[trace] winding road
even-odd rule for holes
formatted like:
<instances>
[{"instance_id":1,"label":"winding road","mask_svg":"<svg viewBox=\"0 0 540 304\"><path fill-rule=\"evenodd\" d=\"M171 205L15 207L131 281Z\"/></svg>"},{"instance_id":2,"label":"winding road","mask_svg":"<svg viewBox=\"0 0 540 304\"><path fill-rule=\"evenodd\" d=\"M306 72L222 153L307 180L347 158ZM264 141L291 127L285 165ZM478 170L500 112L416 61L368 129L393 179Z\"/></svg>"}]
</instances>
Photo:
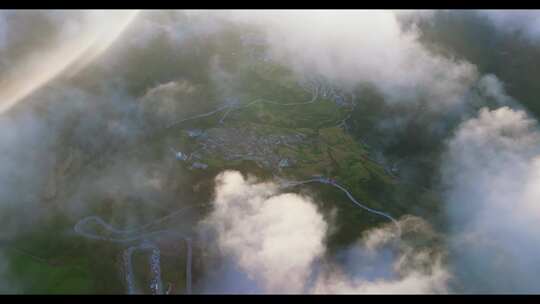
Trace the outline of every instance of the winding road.
<instances>
[{"instance_id":1,"label":"winding road","mask_svg":"<svg viewBox=\"0 0 540 304\"><path fill-rule=\"evenodd\" d=\"M312 99L308 101L304 102L292 103L281 103L268 100L264 99L257 99L252 101L245 105L241 106L228 106L230 107L228 111L223 115L219 122L222 124L229 113L230 112L234 109L238 110L244 108L251 106L257 103L265 103L284 106L289 106L302 105L314 103L318 98L318 87L315 87L315 92L313 93L312 91Z\"/></svg>"},{"instance_id":2,"label":"winding road","mask_svg":"<svg viewBox=\"0 0 540 304\"><path fill-rule=\"evenodd\" d=\"M186 272L186 291L187 295L192 293L192 286L191 288L192 282L192 254L192 250L191 239L189 238L185 238L186 243L187 247L187 251Z\"/></svg>"},{"instance_id":3,"label":"winding road","mask_svg":"<svg viewBox=\"0 0 540 304\"><path fill-rule=\"evenodd\" d=\"M160 251L158 247L149 241L150 237L166 233L176 235L185 240L187 247L186 274L186 292L191 294L192 244L191 238L179 233L173 229L166 229L142 233L146 229L152 226L178 215L192 207L187 207L176 211L168 215L134 229L118 229L107 223L103 219L98 216L90 216L82 219L73 227L76 233L89 239L100 240L118 243L126 243L140 240L144 240L139 244L128 248L124 251L123 258L125 273L125 277L128 295L137 293L136 285L134 281L134 273L132 263L132 256L135 250L151 250L150 261L150 266L153 276L149 286L153 294L163 294L163 285L161 275ZM83 229L85 225L92 221L97 223L113 234L121 235L123 237L107 237L97 234L88 232ZM141 233L140 235L128 236L136 233Z\"/></svg>"},{"instance_id":4,"label":"winding road","mask_svg":"<svg viewBox=\"0 0 540 304\"><path fill-rule=\"evenodd\" d=\"M220 107L212 111L201 114L196 115L186 118L179 120L165 127L165 129L168 129L173 127L183 122L191 120L205 117L210 116L216 113L232 107L234 107L230 105L226 105L221 107Z\"/></svg>"},{"instance_id":5,"label":"winding road","mask_svg":"<svg viewBox=\"0 0 540 304\"><path fill-rule=\"evenodd\" d=\"M357 201L347 189L340 185L335 181L329 178L323 177L319 177L311 179L300 181L286 181L281 178L281 187L284 188L294 187L299 185L317 182L319 183L328 184L333 186L339 189L346 194L351 201L356 205L365 210L369 212L386 218L392 221L396 226L398 230L398 236L401 236L402 231L398 221L390 215L384 212L373 209L366 206Z\"/></svg>"},{"instance_id":6,"label":"winding road","mask_svg":"<svg viewBox=\"0 0 540 304\"><path fill-rule=\"evenodd\" d=\"M315 87L314 92L312 90L312 96L311 100L305 102L291 103L281 103L268 100L260 98L252 101L244 105L228 104L220 107L212 111L196 115L179 120L167 126L165 129L171 128L181 123L195 119L206 117L210 116L216 113L226 110L226 111L219 121L220 124L222 124L229 113L234 110L239 110L253 105L257 103L265 103L277 105L288 106L302 105L314 103L318 99L319 93L319 87Z\"/></svg>"},{"instance_id":7,"label":"winding road","mask_svg":"<svg viewBox=\"0 0 540 304\"><path fill-rule=\"evenodd\" d=\"M194 207L185 207L187 208L182 208L165 216L136 228L132 229L118 229L107 223L103 219L98 216L92 216L86 217L80 220L74 227L74 231L78 234L86 237L92 239L109 241L114 242L129 242L133 241L153 235L173 230L162 230L150 232L136 236L129 236L117 238L110 237L106 237L96 234L89 233L84 231L83 227L89 223L93 221L104 227L107 230L114 234L121 235L128 235L140 232L152 226L163 222L168 219L170 219L181 214L186 211L191 209Z\"/></svg>"}]
</instances>

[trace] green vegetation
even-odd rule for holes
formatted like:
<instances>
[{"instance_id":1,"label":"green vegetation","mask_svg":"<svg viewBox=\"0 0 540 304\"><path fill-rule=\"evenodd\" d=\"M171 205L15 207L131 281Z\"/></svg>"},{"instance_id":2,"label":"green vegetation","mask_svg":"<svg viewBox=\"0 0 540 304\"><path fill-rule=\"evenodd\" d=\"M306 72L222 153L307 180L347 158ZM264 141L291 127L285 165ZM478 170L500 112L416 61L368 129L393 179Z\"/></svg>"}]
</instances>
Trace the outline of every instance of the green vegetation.
<instances>
[{"instance_id":1,"label":"green vegetation","mask_svg":"<svg viewBox=\"0 0 540 304\"><path fill-rule=\"evenodd\" d=\"M58 265L52 265L48 262L39 260L20 252L14 251L10 251L8 258L9 272L8 277L13 280L16 287L18 282L24 282L21 287L20 293L45 294L85 294L93 292L93 281L92 277L89 273L89 263L88 259L79 257L79 258L64 262Z\"/></svg>"},{"instance_id":2,"label":"green vegetation","mask_svg":"<svg viewBox=\"0 0 540 304\"><path fill-rule=\"evenodd\" d=\"M123 293L125 288L121 279L121 265L118 260L123 249L121 245L107 242L86 239L75 234L73 230L74 222L62 216L56 216L43 224L39 225L39 230L30 231L20 236L16 240L5 245L5 253L10 260L7 277L16 287L20 285L22 289L20 293L40 294L61 293L96 293L112 294Z\"/></svg>"}]
</instances>

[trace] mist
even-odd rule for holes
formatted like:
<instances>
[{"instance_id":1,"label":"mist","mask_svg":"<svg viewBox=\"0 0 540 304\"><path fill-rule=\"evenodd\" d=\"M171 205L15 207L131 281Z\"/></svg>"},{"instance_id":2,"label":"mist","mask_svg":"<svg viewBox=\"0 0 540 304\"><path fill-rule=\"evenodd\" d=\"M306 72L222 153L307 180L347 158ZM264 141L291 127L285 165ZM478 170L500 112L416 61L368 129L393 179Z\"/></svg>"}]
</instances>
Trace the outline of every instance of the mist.
<instances>
[{"instance_id":1,"label":"mist","mask_svg":"<svg viewBox=\"0 0 540 304\"><path fill-rule=\"evenodd\" d=\"M538 207L537 174L540 143L537 122L522 111L503 107L495 110L481 109L477 117L463 123L448 144L448 152L443 164L443 177L446 187L447 215L451 225L450 243L454 252L452 258L462 279L463 289L467 292L538 293L538 286L534 283L538 278L538 273L534 266L538 261L539 249L537 236L534 232L537 221Z\"/></svg>"},{"instance_id":2,"label":"mist","mask_svg":"<svg viewBox=\"0 0 540 304\"><path fill-rule=\"evenodd\" d=\"M445 293L450 275L443 262L444 249L440 248L413 245L407 241L403 242L397 236L396 227L390 224L367 231L356 243L342 250L335 256L327 255L325 239L329 232L329 225L309 196L281 192L275 182L260 182L252 177L245 177L234 171L226 171L217 176L213 211L201 224L201 232L211 248L215 248L222 266L211 272L203 290L209 293L349 293ZM433 241L437 236L428 223L419 218L407 217L399 221L404 234Z\"/></svg>"},{"instance_id":3,"label":"mist","mask_svg":"<svg viewBox=\"0 0 540 304\"><path fill-rule=\"evenodd\" d=\"M539 293L537 285L540 247L535 231L538 198L540 135L534 114L507 92L507 85L494 74L481 74L473 62L433 51L419 41L420 32L414 23L404 26L399 19L401 12L387 11L209 11L32 12L0 11L0 159L0 210L2 214L2 239L11 241L60 215L74 223L113 202L126 208L121 211L111 211L111 217L120 228L133 227L191 203L208 204L210 209L191 213L177 223L183 232L195 233L203 246L196 291L203 293L413 293ZM440 195L442 224L408 214L398 219L404 234L399 237L393 225L377 225L358 233L355 241L336 248L328 247L328 240L336 230L335 216L322 206L328 203L316 192L306 189L299 192L283 191L276 180L259 178L228 169L194 174L181 166L169 150L181 144L171 138L160 141L163 130L175 121L211 110L247 95L241 83L241 63L227 57L237 45L229 41L248 39L250 34L257 37L255 44L265 46L262 59L292 68L296 77L305 81L316 78L351 95L357 111L345 124L348 131L356 123L369 125L355 134L373 148L373 154L400 164L399 179ZM499 31L516 32L536 42L539 34L537 12L481 11ZM25 283L0 280L0 292L17 292ZM208 194L194 196L203 178L209 179ZM418 14L424 21L437 16L429 11ZM379 98L369 102L368 90L373 89ZM0 264L10 264L2 250ZM156 146L148 147L148 139L156 139ZM7 267L0 269L0 277L6 277Z\"/></svg>"},{"instance_id":4,"label":"mist","mask_svg":"<svg viewBox=\"0 0 540 304\"><path fill-rule=\"evenodd\" d=\"M483 10L478 12L478 14L488 19L498 30L507 34L516 34L526 39L536 43L540 37L540 10Z\"/></svg>"},{"instance_id":5,"label":"mist","mask_svg":"<svg viewBox=\"0 0 540 304\"><path fill-rule=\"evenodd\" d=\"M266 32L271 55L294 67L298 71L304 74L315 73L341 85L352 86L362 83L370 83L377 87L391 100L403 101L421 97L426 97L442 107L458 103L468 85L478 77L474 66L467 62L457 61L431 54L416 41L417 34L414 30L404 31L397 20L395 12L362 10L340 11L322 10L320 11L251 11L230 13L230 18L236 21L257 24Z\"/></svg>"},{"instance_id":6,"label":"mist","mask_svg":"<svg viewBox=\"0 0 540 304\"><path fill-rule=\"evenodd\" d=\"M50 45L46 49L42 48L38 53L30 53L10 66L10 70L4 71L4 77L0 81L0 86L2 90L0 112L6 111L20 100L61 73L69 66L79 59L78 66L70 66L70 73L75 73L102 53L117 37L138 12L99 12L91 11L90 13L82 14L82 18L74 19L65 18L77 16L73 14L58 12L51 14L53 19L58 18L62 30L59 34L60 38L56 45Z\"/></svg>"}]
</instances>

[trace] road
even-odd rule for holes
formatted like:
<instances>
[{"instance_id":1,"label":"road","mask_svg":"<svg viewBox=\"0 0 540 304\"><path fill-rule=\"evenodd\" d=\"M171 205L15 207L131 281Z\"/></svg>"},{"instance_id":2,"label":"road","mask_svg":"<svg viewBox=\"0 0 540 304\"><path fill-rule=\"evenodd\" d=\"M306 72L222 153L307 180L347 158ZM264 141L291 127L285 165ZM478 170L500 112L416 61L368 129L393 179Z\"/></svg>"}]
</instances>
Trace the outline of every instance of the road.
<instances>
[{"instance_id":1,"label":"road","mask_svg":"<svg viewBox=\"0 0 540 304\"><path fill-rule=\"evenodd\" d=\"M74 227L74 231L78 234L91 239L102 240L114 242L131 242L143 238L162 233L165 233L169 231L173 231L172 229L155 231L133 236L129 236L130 234L134 234L142 231L152 226L163 222L168 219L172 218L179 215L188 210L192 209L192 207L186 207L178 210L158 219L133 229L118 229L107 223L103 219L98 216L91 216L81 219ZM92 221L95 222L114 234L125 236L120 238L106 237L84 231L83 226Z\"/></svg>"},{"instance_id":2,"label":"road","mask_svg":"<svg viewBox=\"0 0 540 304\"><path fill-rule=\"evenodd\" d=\"M305 102L291 103L281 103L263 99L257 99L248 103L248 104L243 105L227 104L209 112L204 113L185 118L177 121L173 123L166 127L166 130L186 121L210 116L216 113L227 110L219 121L221 125L230 112L234 110L239 110L253 105L260 102L265 103L286 106L303 105L313 103L317 100L319 93L319 88L315 86L314 92L312 92L312 96L311 100Z\"/></svg>"},{"instance_id":3,"label":"road","mask_svg":"<svg viewBox=\"0 0 540 304\"><path fill-rule=\"evenodd\" d=\"M205 117L210 116L216 113L232 107L231 105L225 105L214 110L206 113L196 115L186 118L179 120L167 126L165 129L168 129L173 127L183 122L191 120Z\"/></svg>"},{"instance_id":4,"label":"road","mask_svg":"<svg viewBox=\"0 0 540 304\"><path fill-rule=\"evenodd\" d=\"M150 261L150 265L151 271L153 275L150 285L153 294L163 294L163 285L161 277L161 273L160 252L159 248L149 241L145 240L141 244L127 248L124 252L123 257L124 262L124 266L126 270L125 275L128 294L134 294L138 293L134 280L134 274L132 262L132 256L135 250L151 250Z\"/></svg>"},{"instance_id":5,"label":"road","mask_svg":"<svg viewBox=\"0 0 540 304\"><path fill-rule=\"evenodd\" d=\"M191 295L192 291L192 248L191 239L189 238L185 238L186 243L187 247L187 251L186 272L186 293Z\"/></svg>"},{"instance_id":6,"label":"road","mask_svg":"<svg viewBox=\"0 0 540 304\"><path fill-rule=\"evenodd\" d=\"M390 215L384 212L373 209L366 206L357 201L347 189L340 185L335 181L329 178L323 177L319 177L315 178L302 181L293 181L291 182L281 179L281 187L284 188L294 187L299 185L317 182L319 183L328 184L333 186L339 189L346 194L351 201L356 205L361 208L369 212L386 218L392 221L396 226L398 230L398 236L401 236L402 231L398 221Z\"/></svg>"},{"instance_id":7,"label":"road","mask_svg":"<svg viewBox=\"0 0 540 304\"><path fill-rule=\"evenodd\" d=\"M312 103L316 101L318 97L318 87L315 87L315 93L312 92L312 99L308 101L304 102L292 103L281 103L263 99L257 99L245 105L237 106L239 105L229 104L225 105L218 108L209 112L204 113L185 118L177 121L173 123L165 128L168 129L177 125L183 122L205 117L207 117L224 110L227 110L219 122L222 123L227 115L233 110L238 110L252 105L260 102L278 105L286 106L290 106L308 104Z\"/></svg>"},{"instance_id":8,"label":"road","mask_svg":"<svg viewBox=\"0 0 540 304\"><path fill-rule=\"evenodd\" d=\"M191 208L190 206L176 211L168 215L134 229L118 229L107 223L103 219L98 216L91 216L81 219L74 227L74 231L78 234L89 239L100 240L118 243L127 243L143 239L140 244L129 247L124 251L123 258L127 291L128 294L134 294L138 292L136 288L132 263L132 255L135 250L151 250L150 261L150 266L153 276L149 286L153 294L163 294L163 285L161 277L161 273L160 252L159 248L149 241L149 238L155 236L166 233L175 235L185 240L187 245L186 276L186 292L191 294L191 282L192 278L191 274L192 264L192 243L191 238L179 233L173 229L166 229L142 233L145 229L178 215ZM85 231L83 226L92 221L96 222L110 232L122 236L120 237L107 237Z\"/></svg>"},{"instance_id":9,"label":"road","mask_svg":"<svg viewBox=\"0 0 540 304\"><path fill-rule=\"evenodd\" d=\"M220 120L221 125L224 121L226 117L233 109L237 110L251 106L258 103L265 103L277 105L286 106L304 105L314 103L318 98L318 87L315 87L315 92L313 93L312 91L312 96L311 100L305 102L291 103L281 103L263 99L257 99L246 104L242 106L230 106L230 108L223 116Z\"/></svg>"}]
</instances>

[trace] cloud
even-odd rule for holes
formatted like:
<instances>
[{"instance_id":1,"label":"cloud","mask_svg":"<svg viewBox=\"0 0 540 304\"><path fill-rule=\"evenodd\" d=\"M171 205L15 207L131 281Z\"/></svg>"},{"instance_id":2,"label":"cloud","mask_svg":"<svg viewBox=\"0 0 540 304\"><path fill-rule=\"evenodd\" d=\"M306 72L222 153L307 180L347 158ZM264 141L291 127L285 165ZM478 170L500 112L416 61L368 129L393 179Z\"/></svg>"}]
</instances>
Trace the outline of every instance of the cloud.
<instances>
[{"instance_id":1,"label":"cloud","mask_svg":"<svg viewBox=\"0 0 540 304\"><path fill-rule=\"evenodd\" d=\"M511 97L507 95L505 90L504 85L495 75L491 74L487 74L482 77L478 83L478 86L485 97L489 98L493 98L499 105L506 105L510 103L514 103L514 101Z\"/></svg>"},{"instance_id":2,"label":"cloud","mask_svg":"<svg viewBox=\"0 0 540 304\"><path fill-rule=\"evenodd\" d=\"M446 292L449 273L442 265L441 254L431 247L419 248L399 241L393 224L367 231L361 240L341 253L340 262L329 260L324 240L328 232L328 225L317 209L311 198L290 193L279 193L277 185L270 182L258 182L252 178L245 178L237 171L224 171L216 177L216 191L213 203L214 209L203 223L204 231L214 233L215 245L224 257L217 271L210 275L206 286L207 292L291 293L423 293ZM425 222L418 218L409 217L402 220L404 232L432 236L433 232Z\"/></svg>"},{"instance_id":3,"label":"cloud","mask_svg":"<svg viewBox=\"0 0 540 304\"><path fill-rule=\"evenodd\" d=\"M317 293L362 294L403 294L448 293L448 283L451 278L451 274L443 263L443 251L435 245L437 236L427 222L419 218L411 216L406 216L399 221L403 231L402 240L397 236L394 225L388 225L373 228L365 232L361 239L342 253L340 266L333 265L328 271L322 273L316 282L312 292ZM419 240L427 240L426 245L418 245Z\"/></svg>"},{"instance_id":4,"label":"cloud","mask_svg":"<svg viewBox=\"0 0 540 304\"><path fill-rule=\"evenodd\" d=\"M178 120L182 117L185 117L186 108L190 106L190 100L194 99L197 88L188 81L184 80L182 81L170 82L162 84L148 90L144 96L140 100L140 104L142 109L151 120L153 124L162 128Z\"/></svg>"},{"instance_id":5,"label":"cloud","mask_svg":"<svg viewBox=\"0 0 540 304\"><path fill-rule=\"evenodd\" d=\"M442 176L446 191L447 215L450 222L451 257L462 284L463 291L509 293L538 292L538 271L530 265L537 265L540 260L540 238L535 231L540 215L538 184L540 157L540 137L536 121L530 118L522 111L503 107L495 110L481 109L478 116L463 123L449 142L442 169Z\"/></svg>"},{"instance_id":6,"label":"cloud","mask_svg":"<svg viewBox=\"0 0 540 304\"><path fill-rule=\"evenodd\" d=\"M396 100L414 99L420 96L428 99L435 104L450 105L459 101L469 85L477 78L476 67L464 61L457 61L432 54L425 49L417 40L417 33L413 30L403 31L393 11L337 11L320 10L314 11L232 11L229 16L232 20L261 26L266 32L272 56L305 74L316 73L342 85L354 85L367 82L376 86L391 99Z\"/></svg>"},{"instance_id":7,"label":"cloud","mask_svg":"<svg viewBox=\"0 0 540 304\"><path fill-rule=\"evenodd\" d=\"M428 275L420 273L411 273L399 280L386 280L382 279L374 281L363 280L361 279L352 280L339 273L333 273L324 280L316 285L314 292L321 294L405 294L418 294L441 293L447 293L447 283L449 276L447 271L443 268L438 263L434 265L434 271Z\"/></svg>"},{"instance_id":8,"label":"cloud","mask_svg":"<svg viewBox=\"0 0 540 304\"><path fill-rule=\"evenodd\" d=\"M324 253L324 237L327 227L323 218L309 198L294 194L279 194L277 185L270 183L256 183L245 179L239 172L225 171L216 178L217 186L213 212L205 222L217 232L217 242L221 251L226 255L230 255L234 257L240 269L264 288L262 292L301 292L310 273L311 264Z\"/></svg>"},{"instance_id":9,"label":"cloud","mask_svg":"<svg viewBox=\"0 0 540 304\"><path fill-rule=\"evenodd\" d=\"M524 37L532 41L537 41L540 37L540 10L481 10L476 12L485 17L499 30L505 33L510 34L520 33Z\"/></svg>"},{"instance_id":10,"label":"cloud","mask_svg":"<svg viewBox=\"0 0 540 304\"><path fill-rule=\"evenodd\" d=\"M3 72L0 78L0 114L6 111L18 102L69 68L69 73L73 75L106 50L136 16L137 11L117 11L113 12L93 11L76 12L55 11L43 14L48 18L52 18L52 22L57 24L60 32L56 32L55 39L50 39L55 42L43 45L37 50L35 49L14 61L10 63L8 70ZM10 33L17 33L17 28L10 26Z\"/></svg>"},{"instance_id":11,"label":"cloud","mask_svg":"<svg viewBox=\"0 0 540 304\"><path fill-rule=\"evenodd\" d=\"M0 115L0 206L4 221L2 236L9 239L24 226L29 229L48 212L39 203L50 176L64 156L60 144L83 153L84 160L107 153L108 148L119 146L145 133L139 106L158 122L169 122L211 102L196 83L180 77L178 70L187 63L168 59L187 43L207 38L223 29L223 20L264 28L272 58L292 67L302 75L320 74L335 83L355 86L360 83L374 84L390 102L427 100L431 105L446 107L470 101L471 87L478 91L476 107L491 99L496 106L508 105L519 109L518 103L505 93L503 84L492 74L479 77L473 64L432 54L418 43L414 26L404 31L392 11L257 11L144 13L142 18L133 23L123 45L107 55L89 77L98 78L95 92L66 78L57 79L35 96L27 94L70 68L80 55L100 55L116 36L107 34L102 43L86 43L79 35L92 38L118 22L98 12L88 15L59 12L38 12L60 29L38 56L31 52L17 59L4 51L27 40L19 22L32 29L16 11L0 13L0 65L10 68L2 73L0 87L14 89L2 90L7 109L21 98L26 98L30 107ZM482 109L478 116L462 124L448 144L442 172L451 231L452 269L448 269L442 249L431 246L420 246L409 240L397 240L390 227L375 227L354 244L335 255L324 244L330 228L311 197L290 193L281 193L276 184L244 177L238 172L227 171L218 176L213 210L202 226L212 232L215 247L222 256L215 272L207 274L206 289L212 292L291 293L446 293L455 270L466 291L538 292L535 265L539 263L540 242L534 231L538 219L539 137L535 122L522 111L504 107L493 111ZM92 198L109 196L135 197L146 202L174 200L166 188L171 177L164 173L172 162L154 166L141 159L128 159L121 155L93 181L91 174L74 183L69 207L61 211L78 217L92 202ZM471 110L467 105L440 112L440 120L423 120L437 142L451 129L448 117L457 117ZM398 117L373 123L389 130L383 138L395 140L410 121L418 120L415 110L394 111ZM219 96L237 95L237 78L220 69L215 58L209 65L209 81L221 84ZM156 74L141 77L145 94L140 98L129 96L118 83L133 83L141 73L133 58L145 58L148 67L159 61ZM536 18L497 12L488 17L510 29L522 29L533 37ZM402 227L416 227L419 234L431 233L427 224L419 220L402 219ZM135 48L144 49L142 57L126 56ZM159 51L146 53L158 43ZM157 85L147 91L148 84L158 81ZM162 67L169 68L160 78ZM129 217L135 223L141 218Z\"/></svg>"},{"instance_id":12,"label":"cloud","mask_svg":"<svg viewBox=\"0 0 540 304\"><path fill-rule=\"evenodd\" d=\"M35 222L44 212L39 206L40 193L43 188L46 175L53 165L54 157L51 152L56 136L47 129L47 122L43 119L37 119L31 114L26 113L15 117L0 116L0 209L2 213L2 229L0 239L4 240L9 239L13 236L17 229L28 228L27 224Z\"/></svg>"}]
</instances>

